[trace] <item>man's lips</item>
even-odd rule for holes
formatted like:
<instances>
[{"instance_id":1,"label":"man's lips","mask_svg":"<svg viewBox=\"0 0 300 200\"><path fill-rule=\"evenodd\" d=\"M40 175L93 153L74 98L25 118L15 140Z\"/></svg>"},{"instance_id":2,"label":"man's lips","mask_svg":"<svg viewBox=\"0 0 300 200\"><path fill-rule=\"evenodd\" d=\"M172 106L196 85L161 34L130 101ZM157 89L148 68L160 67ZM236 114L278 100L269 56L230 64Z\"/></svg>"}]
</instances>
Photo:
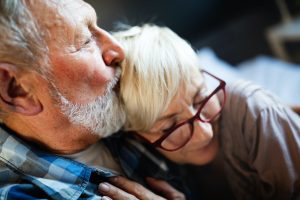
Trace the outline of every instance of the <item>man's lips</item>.
<instances>
[{"instance_id":1,"label":"man's lips","mask_svg":"<svg viewBox=\"0 0 300 200\"><path fill-rule=\"evenodd\" d=\"M114 87L113 89L118 95L120 91L120 78Z\"/></svg>"}]
</instances>

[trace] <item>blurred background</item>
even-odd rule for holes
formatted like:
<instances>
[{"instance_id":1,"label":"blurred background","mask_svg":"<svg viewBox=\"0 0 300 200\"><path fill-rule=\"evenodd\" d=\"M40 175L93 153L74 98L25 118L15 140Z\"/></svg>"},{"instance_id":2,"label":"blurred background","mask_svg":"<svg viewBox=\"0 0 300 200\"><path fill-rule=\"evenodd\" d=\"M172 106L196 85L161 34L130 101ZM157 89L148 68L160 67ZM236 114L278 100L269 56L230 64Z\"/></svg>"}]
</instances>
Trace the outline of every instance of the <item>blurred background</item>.
<instances>
[{"instance_id":1,"label":"blurred background","mask_svg":"<svg viewBox=\"0 0 300 200\"><path fill-rule=\"evenodd\" d=\"M85 0L95 8L98 15L98 22L99 26L107 30L111 31L118 22L122 22L131 25L138 25L145 22L149 22L166 26L170 28L182 37L191 43L198 52L201 65L227 81L235 80L237 78L242 78L249 79L259 84L277 94L286 103L294 105L300 105L300 44L300 0Z\"/></svg>"},{"instance_id":2,"label":"blurred background","mask_svg":"<svg viewBox=\"0 0 300 200\"><path fill-rule=\"evenodd\" d=\"M217 54L221 58L232 64L236 64L248 58L256 56L258 54L263 54L272 55L272 51L266 38L266 29L280 22L281 18L280 11L275 0L179 0L85 0L89 3L97 10L99 21L99 25L108 30L113 30L114 26L117 22L124 22L133 25L139 24L145 22L152 22L167 26L184 38L191 42L195 48L200 48L206 46L211 47ZM296 17L299 12L300 6L300 0L286 0L285 2L289 9L290 14Z\"/></svg>"},{"instance_id":3,"label":"blurred background","mask_svg":"<svg viewBox=\"0 0 300 200\"><path fill-rule=\"evenodd\" d=\"M300 100L300 16L300 0L85 0L95 8L98 15L98 22L99 26L109 31L114 30L115 26L119 21L130 25L137 25L148 22L166 26L170 28L182 37L191 43L195 50L197 50L201 66L207 70L219 76L229 83L239 78L247 79L257 83L280 97L286 104L300 106Z\"/></svg>"}]
</instances>

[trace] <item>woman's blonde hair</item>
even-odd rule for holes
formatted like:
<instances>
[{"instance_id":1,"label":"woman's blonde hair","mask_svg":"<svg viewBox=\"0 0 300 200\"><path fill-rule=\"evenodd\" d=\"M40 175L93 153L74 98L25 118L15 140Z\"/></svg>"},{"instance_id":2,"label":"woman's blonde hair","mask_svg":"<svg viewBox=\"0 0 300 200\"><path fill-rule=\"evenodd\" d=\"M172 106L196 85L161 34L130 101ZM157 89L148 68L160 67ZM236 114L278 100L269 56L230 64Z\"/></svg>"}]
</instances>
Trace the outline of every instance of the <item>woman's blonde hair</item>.
<instances>
[{"instance_id":1,"label":"woman's blonde hair","mask_svg":"<svg viewBox=\"0 0 300 200\"><path fill-rule=\"evenodd\" d=\"M147 24L140 27L135 26L125 31L120 31L113 34L124 48L126 57L122 64L122 70L120 92L121 97L125 105L125 109L127 114L127 120L124 129L142 132L148 131L152 127L155 122L168 107L171 101L177 94L181 83L188 84L192 75L199 73L199 68L197 56L195 52L189 44L169 29L165 27L160 27Z\"/></svg>"}]
</instances>

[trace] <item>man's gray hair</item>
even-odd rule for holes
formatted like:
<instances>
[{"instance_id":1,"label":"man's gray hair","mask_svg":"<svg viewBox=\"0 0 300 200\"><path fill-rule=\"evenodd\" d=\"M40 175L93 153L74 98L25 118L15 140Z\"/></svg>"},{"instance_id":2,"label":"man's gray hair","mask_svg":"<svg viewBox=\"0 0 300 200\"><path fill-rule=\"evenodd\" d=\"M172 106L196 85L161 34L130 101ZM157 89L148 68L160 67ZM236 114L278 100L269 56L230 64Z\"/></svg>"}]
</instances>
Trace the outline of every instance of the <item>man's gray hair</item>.
<instances>
[{"instance_id":1,"label":"man's gray hair","mask_svg":"<svg viewBox=\"0 0 300 200\"><path fill-rule=\"evenodd\" d=\"M26 4L24 0L0 0L0 63L7 63L15 65L20 70L32 71L32 70L36 71L41 74L45 74L48 70L47 71L48 61L48 49L44 38L43 33L39 28L36 21L32 15ZM1 88L1 82L0 85Z\"/></svg>"}]
</instances>

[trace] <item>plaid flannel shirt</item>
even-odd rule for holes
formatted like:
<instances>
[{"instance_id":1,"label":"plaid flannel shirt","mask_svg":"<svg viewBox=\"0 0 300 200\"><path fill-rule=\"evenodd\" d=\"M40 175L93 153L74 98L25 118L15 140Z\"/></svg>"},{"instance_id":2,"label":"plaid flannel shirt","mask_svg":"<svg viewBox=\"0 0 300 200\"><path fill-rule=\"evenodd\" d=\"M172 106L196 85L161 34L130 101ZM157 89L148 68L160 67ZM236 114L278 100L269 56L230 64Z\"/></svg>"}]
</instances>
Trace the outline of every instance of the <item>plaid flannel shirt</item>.
<instances>
[{"instance_id":1,"label":"plaid flannel shirt","mask_svg":"<svg viewBox=\"0 0 300 200\"><path fill-rule=\"evenodd\" d=\"M61 200L68 199L101 199L101 197L97 191L97 187L99 183L109 177L114 176L112 172L105 169L98 168L96 169L63 157L47 153L31 146L21 140L11 131L4 127L0 127L0 199L57 199Z\"/></svg>"},{"instance_id":2,"label":"plaid flannel shirt","mask_svg":"<svg viewBox=\"0 0 300 200\"><path fill-rule=\"evenodd\" d=\"M93 168L77 162L73 160L45 152L33 145L25 142L19 138L10 130L3 126L0 129L0 199L57 199L61 200L68 199L101 199L101 196L98 192L98 184L108 178L117 175L114 173L104 168ZM116 136L104 140L105 144L108 146L115 158L120 164L127 176L137 181L147 187L147 185L144 178L149 176L153 177L166 179L177 188L182 191L182 185L179 184L179 180L169 174L166 165L152 154L135 143L116 134Z\"/></svg>"}]
</instances>

